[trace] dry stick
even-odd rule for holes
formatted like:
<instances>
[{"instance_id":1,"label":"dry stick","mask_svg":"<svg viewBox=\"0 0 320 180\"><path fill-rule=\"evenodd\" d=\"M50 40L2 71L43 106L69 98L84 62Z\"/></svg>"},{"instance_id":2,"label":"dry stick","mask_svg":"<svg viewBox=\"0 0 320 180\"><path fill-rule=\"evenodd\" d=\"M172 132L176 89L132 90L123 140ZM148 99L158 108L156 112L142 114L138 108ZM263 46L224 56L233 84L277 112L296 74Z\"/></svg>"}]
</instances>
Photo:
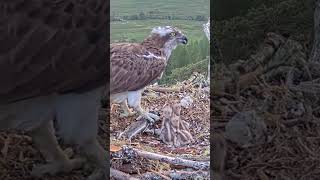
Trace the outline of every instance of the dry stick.
<instances>
[{"instance_id":1,"label":"dry stick","mask_svg":"<svg viewBox=\"0 0 320 180\"><path fill-rule=\"evenodd\" d=\"M8 152L10 140L10 137L7 137L4 142L3 148L2 148L1 152L4 158L5 159L6 159Z\"/></svg>"},{"instance_id":2,"label":"dry stick","mask_svg":"<svg viewBox=\"0 0 320 180\"><path fill-rule=\"evenodd\" d=\"M257 173L261 180L269 180L268 176L265 174L262 168L261 168L257 170Z\"/></svg>"},{"instance_id":3,"label":"dry stick","mask_svg":"<svg viewBox=\"0 0 320 180\"><path fill-rule=\"evenodd\" d=\"M149 170L152 172L158 175L159 177L160 175L163 179L167 180L171 180L170 179L168 176L164 175L163 175L160 173L156 171L152 170Z\"/></svg>"},{"instance_id":4,"label":"dry stick","mask_svg":"<svg viewBox=\"0 0 320 180\"><path fill-rule=\"evenodd\" d=\"M257 82L257 77L263 73L263 68L260 66L252 72L250 72L240 76L239 83L239 88L242 89L247 87Z\"/></svg>"},{"instance_id":5,"label":"dry stick","mask_svg":"<svg viewBox=\"0 0 320 180\"><path fill-rule=\"evenodd\" d=\"M180 92L181 91L180 88L173 88L159 87L149 87L146 89L158 92L164 92L162 93L171 92Z\"/></svg>"},{"instance_id":6,"label":"dry stick","mask_svg":"<svg viewBox=\"0 0 320 180\"><path fill-rule=\"evenodd\" d=\"M186 160L181 158L176 158L158 154L145 151L133 148L133 149L137 154L139 156L148 159L159 160L170 164L179 165L196 169L209 169L210 163L208 162L199 162L190 160Z\"/></svg>"},{"instance_id":7,"label":"dry stick","mask_svg":"<svg viewBox=\"0 0 320 180\"><path fill-rule=\"evenodd\" d=\"M318 157L318 155L314 152L308 147L306 147L308 146L304 144L302 139L299 137L297 139L299 144L311 155L314 157Z\"/></svg>"},{"instance_id":8,"label":"dry stick","mask_svg":"<svg viewBox=\"0 0 320 180\"><path fill-rule=\"evenodd\" d=\"M204 178L209 176L209 172L207 171L163 171L161 172L162 174L158 173L159 172L151 171L153 172L148 172L143 174L142 177L148 177L149 179L156 178L155 176L160 176L164 178L165 179L191 179L202 178L200 177Z\"/></svg>"},{"instance_id":9,"label":"dry stick","mask_svg":"<svg viewBox=\"0 0 320 180\"><path fill-rule=\"evenodd\" d=\"M195 177L200 176L204 177L202 176L208 177L209 173L208 172L200 171L191 171L193 172L185 171L171 171L167 172L163 172L165 175L166 173L166 175L171 177L171 179L195 179Z\"/></svg>"},{"instance_id":10,"label":"dry stick","mask_svg":"<svg viewBox=\"0 0 320 180\"><path fill-rule=\"evenodd\" d=\"M110 177L113 177L117 179L124 180L140 180L138 179L133 177L128 174L122 172L112 168L110 168Z\"/></svg>"}]
</instances>

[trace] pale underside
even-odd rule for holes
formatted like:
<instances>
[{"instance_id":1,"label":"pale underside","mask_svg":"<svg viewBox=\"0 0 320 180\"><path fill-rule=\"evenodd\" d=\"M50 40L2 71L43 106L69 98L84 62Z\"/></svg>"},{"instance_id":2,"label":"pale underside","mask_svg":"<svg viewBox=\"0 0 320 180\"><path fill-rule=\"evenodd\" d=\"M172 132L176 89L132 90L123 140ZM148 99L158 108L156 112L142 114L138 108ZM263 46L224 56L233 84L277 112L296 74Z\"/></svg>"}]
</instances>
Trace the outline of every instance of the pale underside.
<instances>
[{"instance_id":1,"label":"pale underside","mask_svg":"<svg viewBox=\"0 0 320 180\"><path fill-rule=\"evenodd\" d=\"M6 105L0 105L0 130L15 129L26 131L30 131L38 127L42 124L56 119L58 123L58 133L66 143L75 144L81 144L89 139L96 138L97 130L97 125L98 111L100 107L100 100L102 96L103 88L99 88L88 92L79 94L75 93L72 93L60 95L55 94L33 98Z\"/></svg>"}]
</instances>

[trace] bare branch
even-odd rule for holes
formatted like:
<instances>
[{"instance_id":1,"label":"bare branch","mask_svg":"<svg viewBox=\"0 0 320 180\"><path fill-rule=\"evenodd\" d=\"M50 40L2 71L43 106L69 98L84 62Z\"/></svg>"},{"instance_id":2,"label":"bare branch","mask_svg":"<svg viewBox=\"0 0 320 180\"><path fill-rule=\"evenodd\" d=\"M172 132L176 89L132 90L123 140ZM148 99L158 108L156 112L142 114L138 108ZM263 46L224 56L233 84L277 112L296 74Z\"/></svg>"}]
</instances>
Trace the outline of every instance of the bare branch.
<instances>
[{"instance_id":1,"label":"bare branch","mask_svg":"<svg viewBox=\"0 0 320 180\"><path fill-rule=\"evenodd\" d=\"M171 164L184 166L186 167L190 167L196 169L209 169L210 162L201 162L189 160L184 159L180 158L167 156L155 153L153 153L137 149L133 148L133 149L137 154L138 156L149 159L158 160Z\"/></svg>"}]
</instances>

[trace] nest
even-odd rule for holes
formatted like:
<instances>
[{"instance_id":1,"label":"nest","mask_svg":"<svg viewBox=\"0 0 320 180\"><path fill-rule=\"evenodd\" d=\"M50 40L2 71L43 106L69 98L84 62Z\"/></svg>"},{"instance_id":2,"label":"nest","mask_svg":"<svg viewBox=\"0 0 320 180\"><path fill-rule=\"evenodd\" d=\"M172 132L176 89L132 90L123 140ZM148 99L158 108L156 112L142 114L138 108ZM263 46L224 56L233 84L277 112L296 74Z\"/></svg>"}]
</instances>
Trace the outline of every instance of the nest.
<instances>
[{"instance_id":1,"label":"nest","mask_svg":"<svg viewBox=\"0 0 320 180\"><path fill-rule=\"evenodd\" d=\"M223 172L227 179L315 179L319 178L320 169L318 165L320 161L320 157L317 152L319 147L320 98L320 63L309 61L302 46L296 41L286 38L274 33L268 33L264 42L259 50L247 60L239 60L230 65L216 64L213 82L213 94L211 101L213 108L211 112L214 118L212 123L213 131L218 132L227 138L227 149L226 162Z\"/></svg>"},{"instance_id":2,"label":"nest","mask_svg":"<svg viewBox=\"0 0 320 180\"><path fill-rule=\"evenodd\" d=\"M192 144L179 147L170 146L161 141L161 138L153 134L144 132L137 135L130 142L126 139L117 139L118 135L122 132L129 126L137 121L136 119L138 115L124 118L119 118L120 108L115 106L111 112L111 123L110 127L111 133L110 137L112 149L111 150L111 167L134 177L150 179L165 179L188 177L192 179L196 177L207 179L209 174L208 169L204 171L200 171L196 168L188 167L181 165L175 165L174 160L164 161L141 157L130 158L129 162L127 157L114 157L125 144L138 150L153 153L153 157L161 156L166 157L177 157L189 161L209 163L210 155L210 144L209 139L210 135L209 90L207 78L203 74L194 73L188 80L181 82L169 87L167 86L154 85L147 87L143 95L141 106L150 112L158 112L162 117L163 108L174 102L182 102L181 119L189 123L190 131L196 142ZM161 128L161 120L152 127L157 129Z\"/></svg>"}]
</instances>

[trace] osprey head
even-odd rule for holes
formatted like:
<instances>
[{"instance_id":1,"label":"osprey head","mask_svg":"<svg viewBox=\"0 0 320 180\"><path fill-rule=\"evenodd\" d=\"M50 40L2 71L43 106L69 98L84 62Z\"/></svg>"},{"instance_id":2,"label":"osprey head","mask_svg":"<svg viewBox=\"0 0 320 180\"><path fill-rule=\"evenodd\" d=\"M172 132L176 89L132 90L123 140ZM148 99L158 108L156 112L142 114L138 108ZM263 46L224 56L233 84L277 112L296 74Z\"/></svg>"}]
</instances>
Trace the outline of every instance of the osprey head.
<instances>
[{"instance_id":1,"label":"osprey head","mask_svg":"<svg viewBox=\"0 0 320 180\"><path fill-rule=\"evenodd\" d=\"M155 27L151 32L151 37L159 37L155 39L157 39L160 40L161 48L163 48L164 53L166 56L168 60L172 52L177 46L179 44L187 44L188 40L186 36L177 28L169 26L165 26L163 27Z\"/></svg>"},{"instance_id":2,"label":"osprey head","mask_svg":"<svg viewBox=\"0 0 320 180\"><path fill-rule=\"evenodd\" d=\"M158 35L161 37L166 39L166 42L176 46L178 43L187 44L188 40L186 36L177 28L169 26L166 26L162 27L157 27L153 28L152 32L150 33Z\"/></svg>"}]
</instances>

